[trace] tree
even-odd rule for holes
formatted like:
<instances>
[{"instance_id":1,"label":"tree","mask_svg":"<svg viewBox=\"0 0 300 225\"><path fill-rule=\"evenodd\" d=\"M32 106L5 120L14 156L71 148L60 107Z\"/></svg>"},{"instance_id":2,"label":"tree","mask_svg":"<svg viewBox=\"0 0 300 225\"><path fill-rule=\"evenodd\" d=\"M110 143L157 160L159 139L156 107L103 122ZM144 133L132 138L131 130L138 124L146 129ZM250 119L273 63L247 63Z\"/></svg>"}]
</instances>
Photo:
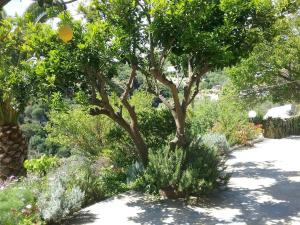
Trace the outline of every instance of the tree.
<instances>
[{"instance_id":1,"label":"tree","mask_svg":"<svg viewBox=\"0 0 300 225\"><path fill-rule=\"evenodd\" d=\"M20 18L14 19L9 18L4 20L0 21L0 98L0 179L4 179L12 175L17 176L22 175L26 172L23 167L23 163L27 156L27 145L18 124L18 120L19 116L23 111L30 98L37 95L43 87L42 82L46 86L46 81L42 81L42 77L33 77L29 72L31 69L34 61L32 49L29 45L25 43L29 36L32 38L37 38L37 31L43 33L43 29L36 25L29 23L24 19Z\"/></svg>"},{"instance_id":2,"label":"tree","mask_svg":"<svg viewBox=\"0 0 300 225\"><path fill-rule=\"evenodd\" d=\"M300 19L297 14L288 18L284 18L277 23L275 27L277 33L272 41L259 43L255 48L249 58L242 60L239 64L234 67L229 69L228 72L231 76L235 84L243 94L252 97L269 97L276 102L299 101L300 95Z\"/></svg>"},{"instance_id":3,"label":"tree","mask_svg":"<svg viewBox=\"0 0 300 225\"><path fill-rule=\"evenodd\" d=\"M37 79L29 76L28 70L30 70L29 65L27 60L34 59L30 46L25 44L25 40L31 32L37 32L39 25L35 26L30 23L45 22L50 18L57 16L59 12L63 11L66 7L62 2L51 4L51 8L47 8L44 3L33 2L26 11L22 22L21 18L15 19L7 19L6 13L2 8L0 11L0 48L1 46L0 55L0 79L1 83L0 92L0 179L4 179L12 175L16 176L25 174L23 163L27 156L27 144L18 125L19 116L23 111L27 103L31 97L36 95L35 91L39 88L34 86L38 84ZM31 40L37 38L34 34ZM43 82L45 87L47 82Z\"/></svg>"},{"instance_id":4,"label":"tree","mask_svg":"<svg viewBox=\"0 0 300 225\"><path fill-rule=\"evenodd\" d=\"M91 105L91 114L95 115L102 114L106 115L127 131L136 145L137 152L144 164L148 162L148 149L139 129L139 124L134 106L130 102L130 98L134 90L133 84L138 72L143 74L147 85L147 91L158 97L171 112L176 125L175 137L170 143L170 149L187 146L189 142L187 135L186 118L187 109L199 91L199 84L202 78L207 72L233 65L251 53L255 44L264 40L269 40L274 36L272 27L281 15L298 7L294 1L279 1L274 3L270 0L256 1L252 0L244 1L222 0L207 1L201 0L163 1L158 0L148 1L135 1L131 0L123 1L115 0L107 1L93 1L89 7L80 7L86 16L87 24L69 21L74 30L74 40L67 45L59 44L53 37L49 37L50 52L45 51L41 62L37 68L55 77L54 85L70 96L80 90L85 93ZM187 79L181 98L180 90L167 74L166 63L170 63ZM131 69L127 82L120 86L115 80L124 73L121 69L124 65ZM171 93L171 99L167 99L162 92L162 88L167 88ZM44 46L38 46L41 50Z\"/></svg>"}]
</instances>

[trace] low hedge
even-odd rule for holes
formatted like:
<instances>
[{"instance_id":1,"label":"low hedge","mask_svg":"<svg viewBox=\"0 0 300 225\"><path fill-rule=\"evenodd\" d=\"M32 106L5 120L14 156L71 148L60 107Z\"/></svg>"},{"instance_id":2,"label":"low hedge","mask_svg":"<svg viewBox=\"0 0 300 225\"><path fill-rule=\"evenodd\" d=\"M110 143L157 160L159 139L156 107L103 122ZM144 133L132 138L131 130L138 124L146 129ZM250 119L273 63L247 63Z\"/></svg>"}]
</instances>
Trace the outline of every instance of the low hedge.
<instances>
[{"instance_id":1,"label":"low hedge","mask_svg":"<svg viewBox=\"0 0 300 225\"><path fill-rule=\"evenodd\" d=\"M282 138L292 135L300 135L300 116L296 116L287 119L275 118L269 118L263 121L264 137L269 138L279 139Z\"/></svg>"}]
</instances>

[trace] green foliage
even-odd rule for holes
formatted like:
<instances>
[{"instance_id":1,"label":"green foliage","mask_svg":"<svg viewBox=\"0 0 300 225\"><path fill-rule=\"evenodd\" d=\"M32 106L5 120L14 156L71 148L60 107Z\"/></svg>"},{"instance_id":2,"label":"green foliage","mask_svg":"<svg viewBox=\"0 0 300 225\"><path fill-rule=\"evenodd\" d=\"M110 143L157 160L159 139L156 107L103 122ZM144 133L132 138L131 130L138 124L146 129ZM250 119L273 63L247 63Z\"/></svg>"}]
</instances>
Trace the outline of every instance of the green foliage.
<instances>
[{"instance_id":1,"label":"green foliage","mask_svg":"<svg viewBox=\"0 0 300 225\"><path fill-rule=\"evenodd\" d=\"M264 99L268 97L270 99L275 102L281 102L294 100L299 101L299 89L300 85L299 81L300 77L300 43L299 28L300 22L299 17L296 13L288 18L284 18L277 22L274 28L276 31L276 36L270 41L266 41L258 44L248 58L243 60L236 66L227 70L235 84L246 96Z\"/></svg>"},{"instance_id":2,"label":"green foliage","mask_svg":"<svg viewBox=\"0 0 300 225\"><path fill-rule=\"evenodd\" d=\"M214 71L216 72L211 72L206 75L203 79L201 83L200 82L201 89L210 89L217 85L223 86L223 85L229 81L229 80L228 76L223 72L225 71Z\"/></svg>"},{"instance_id":3,"label":"green foliage","mask_svg":"<svg viewBox=\"0 0 300 225\"><path fill-rule=\"evenodd\" d=\"M56 171L55 173L57 176L62 175L67 176L66 183L67 181L67 186L77 186L85 193L84 204L89 204L101 199L105 197L105 191L101 187L99 179L99 173L93 170L92 166L94 162L89 159L85 157L79 156L70 156L72 157L62 160L61 165Z\"/></svg>"},{"instance_id":4,"label":"green foliage","mask_svg":"<svg viewBox=\"0 0 300 225\"><path fill-rule=\"evenodd\" d=\"M129 166L127 172L127 183L131 183L133 182L141 176L145 169L143 165L137 161L136 162Z\"/></svg>"},{"instance_id":5,"label":"green foliage","mask_svg":"<svg viewBox=\"0 0 300 225\"><path fill-rule=\"evenodd\" d=\"M41 224L38 211L36 207L36 197L32 190L29 186L24 186L21 184L19 185L14 185L0 191L0 223L4 225L25 225Z\"/></svg>"},{"instance_id":6,"label":"green foliage","mask_svg":"<svg viewBox=\"0 0 300 225\"><path fill-rule=\"evenodd\" d=\"M216 123L212 130L214 132L227 134L226 135L228 138L228 142L232 145L238 144L239 145L246 145L249 141L254 139L258 137L262 132L262 130L260 126L259 125L257 126L252 123L247 122L249 123L240 124L239 122L230 124L231 125L228 129L225 122L224 125L221 121L221 123Z\"/></svg>"},{"instance_id":7,"label":"green foliage","mask_svg":"<svg viewBox=\"0 0 300 225\"><path fill-rule=\"evenodd\" d=\"M154 149L158 149L165 145L169 140L170 135L174 132L175 124L171 114L168 110L162 109L152 108L148 106L137 112L138 114L139 128L146 142L148 147ZM136 157L133 141L123 129L119 127L113 127L108 134L107 139L111 150L107 152L110 158L119 166L128 166L137 160L137 155Z\"/></svg>"},{"instance_id":8,"label":"green foliage","mask_svg":"<svg viewBox=\"0 0 300 225\"><path fill-rule=\"evenodd\" d=\"M194 108L189 111L189 118L188 118L190 126L190 131L193 136L196 136L200 134L204 134L208 132L214 125L214 124L217 120L219 113L219 107L218 102L212 101L208 99L204 99L203 101L197 102L195 103Z\"/></svg>"},{"instance_id":9,"label":"green foliage","mask_svg":"<svg viewBox=\"0 0 300 225\"><path fill-rule=\"evenodd\" d=\"M238 96L235 89L230 83L223 88L220 99L219 101L211 101L206 99L195 104L194 109L190 111L189 118L190 129L190 133L197 136L212 132L224 134L230 145L241 144L245 144L249 141L257 137L262 130L249 122L247 106L247 102L243 101L243 99Z\"/></svg>"},{"instance_id":10,"label":"green foliage","mask_svg":"<svg viewBox=\"0 0 300 225\"><path fill-rule=\"evenodd\" d=\"M170 151L169 147L162 148L160 151L151 151L149 157L149 164L145 171L144 176L136 181L147 190L151 192L157 193L161 190L166 191L172 190L178 195L183 196L198 195L205 194L214 190L221 185L225 185L229 179L229 175L225 171L225 157L220 154L216 148L210 148L202 144L199 140L195 140L185 149L177 149L174 151Z\"/></svg>"},{"instance_id":11,"label":"green foliage","mask_svg":"<svg viewBox=\"0 0 300 225\"><path fill-rule=\"evenodd\" d=\"M21 126L22 131L28 142L28 148L29 158L37 158L43 155L56 155L60 157L66 157L70 155L70 151L68 147L60 145L49 140L47 140L48 133L45 129L45 126L48 120L48 115L47 117L48 109L47 105L41 104L34 104L26 107L24 113L21 117L20 122L22 123Z\"/></svg>"},{"instance_id":12,"label":"green foliage","mask_svg":"<svg viewBox=\"0 0 300 225\"><path fill-rule=\"evenodd\" d=\"M56 157L52 157L43 155L42 157L37 159L25 160L24 165L24 166L27 170L27 171L39 174L39 175L44 176L52 169L58 167L58 158Z\"/></svg>"},{"instance_id":13,"label":"green foliage","mask_svg":"<svg viewBox=\"0 0 300 225\"><path fill-rule=\"evenodd\" d=\"M134 144L132 140L129 136L121 127L117 126L115 126L110 130L106 138L109 144L106 149L103 150L103 154L111 159L114 163L116 165L120 167L126 167L132 164L132 162L136 161L138 157L137 157Z\"/></svg>"},{"instance_id":14,"label":"green foliage","mask_svg":"<svg viewBox=\"0 0 300 225\"><path fill-rule=\"evenodd\" d=\"M34 25L24 18L18 18L14 19L8 18L0 21L0 84L1 82L0 90L0 124L7 123L16 123L19 115L24 109L30 98L37 97L41 90L44 90L48 83L44 76L36 76L31 73L32 65L34 61L33 57L34 51L32 48L32 41L27 41L32 39L37 36L31 34L39 33L40 39L45 34L46 30L50 32L46 26Z\"/></svg>"},{"instance_id":15,"label":"green foliage","mask_svg":"<svg viewBox=\"0 0 300 225\"><path fill-rule=\"evenodd\" d=\"M101 152L107 145L106 135L111 127L112 127L112 123L105 117L101 116L91 116L81 108L76 106L68 111L51 111L49 115L50 121L47 125L46 129L49 134L47 138L48 141L62 146L67 146L72 149L73 153L82 154L88 156L98 156Z\"/></svg>"},{"instance_id":16,"label":"green foliage","mask_svg":"<svg viewBox=\"0 0 300 225\"><path fill-rule=\"evenodd\" d=\"M99 182L100 188L105 197L110 197L125 191L128 190L128 189L126 181L126 174L122 169L114 168L106 168L101 171L99 178Z\"/></svg>"},{"instance_id":17,"label":"green foliage","mask_svg":"<svg viewBox=\"0 0 300 225\"><path fill-rule=\"evenodd\" d=\"M39 123L24 123L26 124L22 124L21 127L23 134L27 140L30 140L32 137L37 136L43 137L47 134L46 133L43 128L43 126Z\"/></svg>"},{"instance_id":18,"label":"green foliage","mask_svg":"<svg viewBox=\"0 0 300 225\"><path fill-rule=\"evenodd\" d=\"M168 110L164 109L152 109L152 110L147 112L147 111L138 112L138 117L140 122L139 125L141 132L143 135L149 148L153 149L157 149L164 145L168 142L170 135L174 133L175 127L175 123L173 118L171 114Z\"/></svg>"},{"instance_id":19,"label":"green foliage","mask_svg":"<svg viewBox=\"0 0 300 225\"><path fill-rule=\"evenodd\" d=\"M153 102L153 96L143 91L137 91L130 97L130 102L135 108L137 114L139 125L139 129L142 134L146 143L149 148L157 149L166 144L169 139L169 136L173 133L175 129L175 125L174 121L170 112L164 108L155 108L152 106ZM135 148L132 140L129 136L121 127L117 126L112 126L108 133L106 137L107 138L108 148L105 152L118 166L123 166L127 167L137 160L137 157L135 152ZM128 112L124 112L124 116L128 116L125 114Z\"/></svg>"}]
</instances>

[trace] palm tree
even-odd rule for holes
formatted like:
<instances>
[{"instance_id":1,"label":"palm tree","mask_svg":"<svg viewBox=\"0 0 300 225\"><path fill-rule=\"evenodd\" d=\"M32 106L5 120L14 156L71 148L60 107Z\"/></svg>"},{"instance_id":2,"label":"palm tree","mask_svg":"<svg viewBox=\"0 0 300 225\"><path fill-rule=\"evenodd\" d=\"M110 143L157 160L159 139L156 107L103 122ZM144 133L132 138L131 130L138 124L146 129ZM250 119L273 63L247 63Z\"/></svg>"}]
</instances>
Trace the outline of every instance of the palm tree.
<instances>
[{"instance_id":1,"label":"palm tree","mask_svg":"<svg viewBox=\"0 0 300 225\"><path fill-rule=\"evenodd\" d=\"M24 161L27 157L27 144L18 123L19 115L23 112L26 102L22 100L23 96L15 96L15 94L19 92L18 88L20 89L23 87L16 87L21 84L17 82L14 88L11 86L5 87L5 83L12 75L10 72L10 67L19 68L19 59L22 57L19 51L13 46L4 44L7 42L12 42L20 37L16 34L11 40L7 37L7 33L11 33L13 35L14 31L9 28L0 31L0 82L2 87L0 87L0 180L5 179L11 176L18 176L25 175L26 172L23 166ZM25 12L29 21L36 22L45 22L49 17L44 8L40 6L36 1ZM4 10L0 10L0 26L2 25L1 21L5 20L6 14ZM58 13L64 8L60 7L56 7L56 12ZM8 87L14 89L8 92ZM17 104L22 101L22 104ZM51 14L55 16L55 13Z\"/></svg>"},{"instance_id":2,"label":"palm tree","mask_svg":"<svg viewBox=\"0 0 300 225\"><path fill-rule=\"evenodd\" d=\"M11 176L18 176L25 175L25 170L23 166L23 162L27 157L27 144L25 139L19 127L18 122L19 113L17 111L11 104L10 99L1 99L0 102L0 179L5 179Z\"/></svg>"},{"instance_id":3,"label":"palm tree","mask_svg":"<svg viewBox=\"0 0 300 225\"><path fill-rule=\"evenodd\" d=\"M5 45L5 41L14 41L7 39L7 33L12 32L12 29L2 30L0 29L0 84L1 82L0 91L0 180L5 179L11 176L18 176L25 175L26 172L23 166L24 161L27 157L27 144L18 123L19 116L23 111L28 99L25 100L26 93L20 94L20 90L23 87L18 87L18 79L12 91L6 91L12 87L5 88L5 83L8 77L13 76L8 72L10 67L19 68L20 53L14 45ZM62 2L58 1L53 1L51 4L51 13L50 15L46 9L48 5L41 1L37 1L30 5L26 12L25 12L29 21L36 22L44 22L48 19L57 15L62 11L66 9L66 5ZM1 20L5 20L6 14L1 7L9 1L0 0L0 27L1 25ZM15 34L17 35L12 37L17 39L19 34ZM18 78L22 81L22 75ZM72 0L67 3L73 2L75 0ZM17 96L13 95L17 92Z\"/></svg>"}]
</instances>

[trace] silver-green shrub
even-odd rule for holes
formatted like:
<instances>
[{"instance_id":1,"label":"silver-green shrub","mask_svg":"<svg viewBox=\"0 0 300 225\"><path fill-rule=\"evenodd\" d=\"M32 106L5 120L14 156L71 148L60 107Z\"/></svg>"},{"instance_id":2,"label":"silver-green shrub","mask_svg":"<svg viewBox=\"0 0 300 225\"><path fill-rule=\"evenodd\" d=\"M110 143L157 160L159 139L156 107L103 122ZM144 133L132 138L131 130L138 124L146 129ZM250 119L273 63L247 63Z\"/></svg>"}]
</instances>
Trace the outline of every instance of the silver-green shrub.
<instances>
[{"instance_id":1,"label":"silver-green shrub","mask_svg":"<svg viewBox=\"0 0 300 225\"><path fill-rule=\"evenodd\" d=\"M64 218L70 214L80 209L84 200L85 195L83 191L78 187L74 186L69 188L67 184L68 180L63 177L60 177L58 173L56 176L49 178L48 188L46 192L42 192L38 198L37 204L40 210L41 216L45 221L53 221L57 222Z\"/></svg>"},{"instance_id":2,"label":"silver-green shrub","mask_svg":"<svg viewBox=\"0 0 300 225\"><path fill-rule=\"evenodd\" d=\"M222 154L228 155L230 150L230 148L229 143L228 143L225 135L224 134L212 133L206 133L208 134L204 134L201 138L204 145L210 148L212 148L216 147L217 150Z\"/></svg>"},{"instance_id":3,"label":"silver-green shrub","mask_svg":"<svg viewBox=\"0 0 300 225\"><path fill-rule=\"evenodd\" d=\"M82 206L103 198L103 196L97 175L93 173L92 168L91 170L92 161L82 156L73 156L71 157L60 161L60 167L50 173L49 173L45 188L41 192L38 198L38 205L43 219L47 221L52 221L57 222L81 208Z\"/></svg>"}]
</instances>

